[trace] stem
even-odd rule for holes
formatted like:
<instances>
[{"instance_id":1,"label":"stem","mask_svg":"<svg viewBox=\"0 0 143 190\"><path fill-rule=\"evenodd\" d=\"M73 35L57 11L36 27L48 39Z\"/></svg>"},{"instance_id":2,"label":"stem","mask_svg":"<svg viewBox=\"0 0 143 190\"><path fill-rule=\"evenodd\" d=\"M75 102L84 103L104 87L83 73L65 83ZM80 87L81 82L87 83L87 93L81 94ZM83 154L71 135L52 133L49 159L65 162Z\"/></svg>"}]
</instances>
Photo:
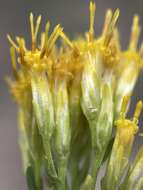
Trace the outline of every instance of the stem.
<instances>
[{"instance_id":1,"label":"stem","mask_svg":"<svg viewBox=\"0 0 143 190\"><path fill-rule=\"evenodd\" d=\"M37 189L38 190L42 190L43 188L42 184L41 171L40 172L41 168L41 163L40 163L38 159L38 161L36 160L34 165L35 173L35 181Z\"/></svg>"},{"instance_id":2,"label":"stem","mask_svg":"<svg viewBox=\"0 0 143 190\"><path fill-rule=\"evenodd\" d=\"M59 179L60 183L58 183L58 185L57 189L60 190L65 190L66 188L66 179L67 169L68 155L67 157L63 157L59 160L58 175L58 181Z\"/></svg>"},{"instance_id":3,"label":"stem","mask_svg":"<svg viewBox=\"0 0 143 190\"><path fill-rule=\"evenodd\" d=\"M91 190L94 190L96 185L97 175L101 165L103 158L104 154L101 152L99 152L93 148L92 151L91 164L90 173L92 174L90 174L92 178L93 183L92 181L92 183Z\"/></svg>"}]
</instances>

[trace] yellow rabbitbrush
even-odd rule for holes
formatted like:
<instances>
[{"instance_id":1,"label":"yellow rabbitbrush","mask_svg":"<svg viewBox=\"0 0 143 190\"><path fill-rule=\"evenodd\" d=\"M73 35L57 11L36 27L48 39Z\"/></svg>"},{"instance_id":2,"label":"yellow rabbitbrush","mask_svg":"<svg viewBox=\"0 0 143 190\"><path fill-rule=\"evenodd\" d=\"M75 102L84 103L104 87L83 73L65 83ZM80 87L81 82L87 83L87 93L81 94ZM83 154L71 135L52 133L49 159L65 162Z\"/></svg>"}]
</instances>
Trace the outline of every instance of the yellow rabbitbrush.
<instances>
[{"instance_id":1,"label":"yellow rabbitbrush","mask_svg":"<svg viewBox=\"0 0 143 190\"><path fill-rule=\"evenodd\" d=\"M129 100L131 96L139 74L143 66L143 44L138 51L137 46L140 32L139 17L135 14L133 21L130 40L128 49L124 52L121 48L118 29L116 25L119 15L118 8L114 13L109 9L105 16L105 21L101 35L96 39L94 32L94 21L96 6L92 1L89 6L90 12L90 19L89 30L85 35L71 41L64 32L62 27L58 25L54 28L53 32L49 35L50 24L48 20L45 30L41 35L41 42L39 45L37 39L41 20L41 16L38 17L34 27L34 21L33 14L30 14L31 42L31 50L27 49L24 38L16 37L16 44L8 34L8 40L12 46L10 49L14 79L8 79L11 92L18 104L19 109L20 143L25 173L29 190L41 190L44 188L43 183L46 179L48 188L54 190L94 190L96 186L98 172L105 160L108 160L106 172L101 184L101 189L105 190L109 190L118 188L123 189L133 189L134 187L138 190L143 187L143 176L139 174L137 168L142 159L142 148L139 152L133 167L129 165L128 161L134 140L134 137L138 130L138 118L142 109L142 101L138 102L133 119L126 119L125 117L129 107ZM57 48L56 43L58 39L62 40L61 46ZM129 167L127 176L125 171ZM136 175L138 175L138 181L136 181ZM113 131L115 129L115 138Z\"/></svg>"}]
</instances>

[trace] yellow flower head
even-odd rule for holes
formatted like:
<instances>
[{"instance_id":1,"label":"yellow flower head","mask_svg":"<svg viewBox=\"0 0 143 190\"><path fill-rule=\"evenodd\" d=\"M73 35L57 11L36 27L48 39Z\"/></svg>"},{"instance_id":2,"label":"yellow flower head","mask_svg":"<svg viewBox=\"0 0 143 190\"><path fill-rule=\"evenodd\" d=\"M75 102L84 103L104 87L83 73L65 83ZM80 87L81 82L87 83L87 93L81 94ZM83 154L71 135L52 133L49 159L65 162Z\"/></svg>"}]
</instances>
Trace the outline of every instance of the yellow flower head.
<instances>
[{"instance_id":1,"label":"yellow flower head","mask_svg":"<svg viewBox=\"0 0 143 190\"><path fill-rule=\"evenodd\" d=\"M58 24L54 29L54 30L48 39L48 34L50 25L49 22L47 22L44 33L42 33L41 38L41 43L40 47L37 47L37 35L38 33L41 20L41 16L38 17L36 22L36 26L34 28L34 20L32 12L30 15L31 36L31 50L28 50L25 46L25 42L23 38L17 37L16 39L18 43L18 47L15 43L8 34L8 39L11 44L16 50L19 54L18 62L22 65L26 67L31 70L34 70L39 72L44 71L50 71L53 63L52 60L52 59L54 55L52 54L55 47L55 42L60 35L60 34L63 29Z\"/></svg>"}]
</instances>

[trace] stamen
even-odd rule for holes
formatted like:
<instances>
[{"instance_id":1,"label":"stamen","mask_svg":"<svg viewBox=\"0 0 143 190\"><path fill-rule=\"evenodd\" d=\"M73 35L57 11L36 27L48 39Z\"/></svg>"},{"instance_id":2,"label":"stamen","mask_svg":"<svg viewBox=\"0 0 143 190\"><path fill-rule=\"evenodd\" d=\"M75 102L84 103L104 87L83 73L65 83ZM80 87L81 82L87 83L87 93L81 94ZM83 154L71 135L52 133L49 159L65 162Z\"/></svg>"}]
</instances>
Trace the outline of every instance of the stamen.
<instances>
[{"instance_id":1,"label":"stamen","mask_svg":"<svg viewBox=\"0 0 143 190\"><path fill-rule=\"evenodd\" d=\"M139 16L137 15L135 15L133 19L133 21L131 33L130 41L129 45L129 49L132 51L136 51L139 38L140 32L141 32L141 28L139 24Z\"/></svg>"},{"instance_id":2,"label":"stamen","mask_svg":"<svg viewBox=\"0 0 143 190\"><path fill-rule=\"evenodd\" d=\"M137 102L136 106L134 113L133 120L136 124L138 123L138 119L141 113L143 106L143 102L142 101L138 101L138 104Z\"/></svg>"},{"instance_id":3,"label":"stamen","mask_svg":"<svg viewBox=\"0 0 143 190\"><path fill-rule=\"evenodd\" d=\"M36 26L34 30L34 20L33 15L34 14L30 13L30 24L31 32L32 46L32 52L34 52L36 48L37 35L38 33L41 21L41 15L39 15L36 22Z\"/></svg>"},{"instance_id":4,"label":"stamen","mask_svg":"<svg viewBox=\"0 0 143 190\"><path fill-rule=\"evenodd\" d=\"M79 56L80 54L80 53L78 49L71 41L66 35L63 31L62 31L60 35L63 39L73 50L73 52L75 56Z\"/></svg>"},{"instance_id":5,"label":"stamen","mask_svg":"<svg viewBox=\"0 0 143 190\"><path fill-rule=\"evenodd\" d=\"M50 53L53 46L55 42L60 35L63 29L63 28L60 27L60 25L57 25L54 30L50 36L50 37L47 43L46 55L49 56L49 52Z\"/></svg>"},{"instance_id":6,"label":"stamen","mask_svg":"<svg viewBox=\"0 0 143 190\"><path fill-rule=\"evenodd\" d=\"M115 26L119 16L120 12L119 8L118 10L117 8L112 18L112 22L111 27L113 30Z\"/></svg>"},{"instance_id":7,"label":"stamen","mask_svg":"<svg viewBox=\"0 0 143 190\"><path fill-rule=\"evenodd\" d=\"M42 47L40 57L41 58L45 55L47 47L48 39L48 34L50 26L50 22L48 22L46 23L45 32L43 36L43 47L42 45L43 49Z\"/></svg>"},{"instance_id":8,"label":"stamen","mask_svg":"<svg viewBox=\"0 0 143 190\"><path fill-rule=\"evenodd\" d=\"M16 44L12 39L8 33L7 38L10 43L17 51L18 52L19 52L19 48Z\"/></svg>"},{"instance_id":9,"label":"stamen","mask_svg":"<svg viewBox=\"0 0 143 190\"><path fill-rule=\"evenodd\" d=\"M118 28L116 27L113 32L113 38L114 36L116 46L119 51L121 49L120 42L120 38Z\"/></svg>"},{"instance_id":10,"label":"stamen","mask_svg":"<svg viewBox=\"0 0 143 190\"><path fill-rule=\"evenodd\" d=\"M121 118L125 118L128 105L130 98L130 97L131 96L127 95L123 97L123 99L121 107L120 116Z\"/></svg>"},{"instance_id":11,"label":"stamen","mask_svg":"<svg viewBox=\"0 0 143 190\"><path fill-rule=\"evenodd\" d=\"M120 9L116 9L116 10L113 16L112 17L112 18L107 28L107 32L105 38L104 43L105 47L106 45L107 47L112 37L114 29L115 29L115 26L119 16L120 11L118 10Z\"/></svg>"},{"instance_id":12,"label":"stamen","mask_svg":"<svg viewBox=\"0 0 143 190\"><path fill-rule=\"evenodd\" d=\"M95 16L96 4L92 2L90 2L89 10L90 12L90 22L89 35L89 41L92 41L94 37L94 24Z\"/></svg>"},{"instance_id":13,"label":"stamen","mask_svg":"<svg viewBox=\"0 0 143 190\"><path fill-rule=\"evenodd\" d=\"M26 53L27 49L25 45L25 42L24 38L21 38L22 44L23 44L23 48Z\"/></svg>"},{"instance_id":14,"label":"stamen","mask_svg":"<svg viewBox=\"0 0 143 190\"><path fill-rule=\"evenodd\" d=\"M19 45L19 41L21 40L22 41L23 49L24 51L28 51L27 50L25 46L25 41L22 37L18 37L17 35L16 40Z\"/></svg>"},{"instance_id":15,"label":"stamen","mask_svg":"<svg viewBox=\"0 0 143 190\"><path fill-rule=\"evenodd\" d=\"M74 48L73 44L64 32L61 32L60 35L67 44L72 48Z\"/></svg>"},{"instance_id":16,"label":"stamen","mask_svg":"<svg viewBox=\"0 0 143 190\"><path fill-rule=\"evenodd\" d=\"M105 16L104 27L103 26L102 36L105 36L107 33L108 27L111 21L112 17L113 14L111 9L108 9Z\"/></svg>"},{"instance_id":17,"label":"stamen","mask_svg":"<svg viewBox=\"0 0 143 190\"><path fill-rule=\"evenodd\" d=\"M21 64L25 63L24 62L24 57L25 53L24 48L23 39L19 38L19 48L20 52Z\"/></svg>"},{"instance_id":18,"label":"stamen","mask_svg":"<svg viewBox=\"0 0 143 190\"><path fill-rule=\"evenodd\" d=\"M30 13L30 24L31 32L32 46L32 52L34 52L36 47L35 46L35 41L34 28L34 20L33 15L34 14Z\"/></svg>"},{"instance_id":19,"label":"stamen","mask_svg":"<svg viewBox=\"0 0 143 190\"><path fill-rule=\"evenodd\" d=\"M41 21L41 17L42 19L41 15L39 15L36 22L35 33L35 40L36 42L38 32L39 30L40 25Z\"/></svg>"},{"instance_id":20,"label":"stamen","mask_svg":"<svg viewBox=\"0 0 143 190\"><path fill-rule=\"evenodd\" d=\"M40 40L41 38L40 42L40 46L41 52L43 50L45 41L45 32L42 32L41 35Z\"/></svg>"},{"instance_id":21,"label":"stamen","mask_svg":"<svg viewBox=\"0 0 143 190\"><path fill-rule=\"evenodd\" d=\"M17 74L16 61L16 54L15 49L12 45L10 48L10 52L12 65L13 74L15 78L17 78Z\"/></svg>"},{"instance_id":22,"label":"stamen","mask_svg":"<svg viewBox=\"0 0 143 190\"><path fill-rule=\"evenodd\" d=\"M49 21L46 23L45 32L45 44L47 39L48 39L48 35L50 26L50 22Z\"/></svg>"}]
</instances>

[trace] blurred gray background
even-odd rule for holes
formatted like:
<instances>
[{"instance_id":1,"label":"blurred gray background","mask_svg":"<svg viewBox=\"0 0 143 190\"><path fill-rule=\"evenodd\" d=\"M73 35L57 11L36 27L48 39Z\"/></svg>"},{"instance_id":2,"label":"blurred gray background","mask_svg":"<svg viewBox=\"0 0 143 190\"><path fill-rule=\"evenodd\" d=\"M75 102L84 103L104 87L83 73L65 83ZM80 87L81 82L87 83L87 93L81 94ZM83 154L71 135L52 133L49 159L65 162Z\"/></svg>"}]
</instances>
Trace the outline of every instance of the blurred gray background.
<instances>
[{"instance_id":1,"label":"blurred gray background","mask_svg":"<svg viewBox=\"0 0 143 190\"><path fill-rule=\"evenodd\" d=\"M65 31L70 37L74 37L75 35L80 33L84 34L84 32L88 29L89 13L88 8L89 0L0 0L0 190L26 190L26 186L24 177L22 172L22 168L19 148L18 143L18 135L16 113L17 111L15 103L12 100L9 94L7 85L4 80L5 76L11 75L11 71L9 49L9 45L6 38L6 34L10 33L13 38L17 35L24 36L27 41L30 41L28 16L31 11L37 16L38 14L42 14L43 17L42 26L41 28L44 29L44 24L48 18L53 26L59 23L63 26ZM98 36L100 34L103 23L106 8L110 8L114 9L119 8L121 12L118 24L120 30L121 36L121 41L124 49L126 47L129 38L130 28L132 21L132 17L135 13L139 14L141 19L140 23L143 27L143 1L139 0L95 0L97 6L95 26L95 32ZM143 99L143 75L141 75L136 86L134 96L132 102L131 109L130 113L132 113L135 103L138 99ZM136 151L142 139L138 139L134 150ZM140 40L143 39L143 33L142 31Z\"/></svg>"}]
</instances>

